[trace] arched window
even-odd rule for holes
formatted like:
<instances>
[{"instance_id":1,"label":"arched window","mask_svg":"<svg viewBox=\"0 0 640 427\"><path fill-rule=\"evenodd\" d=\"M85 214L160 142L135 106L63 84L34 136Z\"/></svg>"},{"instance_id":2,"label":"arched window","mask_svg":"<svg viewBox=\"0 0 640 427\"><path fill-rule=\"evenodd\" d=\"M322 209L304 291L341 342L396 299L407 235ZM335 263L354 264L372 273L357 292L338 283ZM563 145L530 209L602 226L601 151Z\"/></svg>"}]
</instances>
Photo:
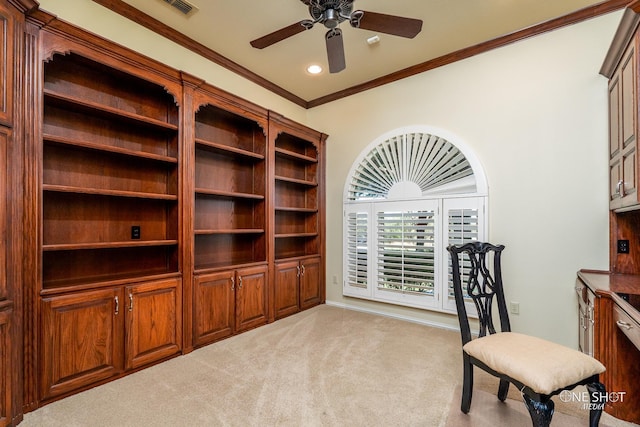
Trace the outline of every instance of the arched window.
<instances>
[{"instance_id":1,"label":"arched window","mask_svg":"<svg viewBox=\"0 0 640 427\"><path fill-rule=\"evenodd\" d=\"M479 163L462 142L442 131L424 127L398 129L379 138L366 148L353 165L345 186L343 239L345 256L343 295L435 310L456 312L450 278L450 263L446 249L447 245L485 239L487 226L487 188L485 176Z\"/></svg>"}]
</instances>

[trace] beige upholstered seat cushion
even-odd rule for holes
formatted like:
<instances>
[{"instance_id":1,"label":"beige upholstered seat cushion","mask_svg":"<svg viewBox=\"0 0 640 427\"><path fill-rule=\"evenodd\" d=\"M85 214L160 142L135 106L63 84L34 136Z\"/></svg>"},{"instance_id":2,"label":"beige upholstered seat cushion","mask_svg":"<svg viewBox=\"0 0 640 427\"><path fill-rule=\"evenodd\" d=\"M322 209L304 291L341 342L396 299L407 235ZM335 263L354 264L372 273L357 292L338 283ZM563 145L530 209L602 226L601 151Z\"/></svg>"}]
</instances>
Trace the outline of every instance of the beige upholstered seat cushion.
<instances>
[{"instance_id":1,"label":"beige upholstered seat cushion","mask_svg":"<svg viewBox=\"0 0 640 427\"><path fill-rule=\"evenodd\" d=\"M605 367L597 360L576 350L535 337L511 332L495 334L472 340L462 348L466 353L485 364L496 372L502 373L528 386L536 392L543 394L549 394L554 391L576 383L591 376L605 371Z\"/></svg>"}]
</instances>

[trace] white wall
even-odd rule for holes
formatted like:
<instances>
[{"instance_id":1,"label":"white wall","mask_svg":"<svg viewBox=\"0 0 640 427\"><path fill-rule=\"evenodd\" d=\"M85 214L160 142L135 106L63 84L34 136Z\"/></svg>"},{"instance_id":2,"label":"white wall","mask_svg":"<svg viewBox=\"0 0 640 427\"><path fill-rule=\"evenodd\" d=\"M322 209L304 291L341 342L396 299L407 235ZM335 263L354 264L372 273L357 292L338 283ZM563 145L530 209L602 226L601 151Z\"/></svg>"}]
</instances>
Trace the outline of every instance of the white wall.
<instances>
[{"instance_id":1,"label":"white wall","mask_svg":"<svg viewBox=\"0 0 640 427\"><path fill-rule=\"evenodd\" d=\"M475 152L484 168L489 184L489 241L506 245L503 262L507 299L520 302L520 314L511 316L513 330L536 334L571 346L577 346L577 300L573 289L576 273L581 268L608 269L607 138L607 81L598 72L621 16L618 12L523 41L314 109L309 112L310 125L330 135L327 150L327 298L330 302L448 325L457 325L456 317L368 302L342 296L342 194L349 170L361 151L381 134L405 126L423 124L446 130L461 139Z\"/></svg>"},{"instance_id":2,"label":"white wall","mask_svg":"<svg viewBox=\"0 0 640 427\"><path fill-rule=\"evenodd\" d=\"M349 169L362 150L381 134L409 125L427 125L443 129L464 141L479 157L489 181L490 207L490 241L506 244L503 265L508 299L520 302L520 315L511 317L514 330L532 333L575 347L577 343L577 302L573 289L576 271L581 268L608 269L607 144L606 79L597 74L621 15L620 11L533 38L307 111L121 17L89 0L39 0L41 7L74 24L129 47L175 68L186 71L230 92L329 134L327 150L327 302L456 327L457 319L453 316L342 297L342 193Z\"/></svg>"}]
</instances>

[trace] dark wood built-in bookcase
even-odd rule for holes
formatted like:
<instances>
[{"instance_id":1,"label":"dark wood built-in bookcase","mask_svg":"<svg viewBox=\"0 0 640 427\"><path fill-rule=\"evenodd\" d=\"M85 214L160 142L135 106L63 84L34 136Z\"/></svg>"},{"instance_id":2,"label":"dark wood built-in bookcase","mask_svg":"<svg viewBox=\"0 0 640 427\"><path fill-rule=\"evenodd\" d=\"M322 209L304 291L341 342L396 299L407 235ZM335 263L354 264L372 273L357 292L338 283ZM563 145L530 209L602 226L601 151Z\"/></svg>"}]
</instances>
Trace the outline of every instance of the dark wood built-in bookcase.
<instances>
[{"instance_id":1,"label":"dark wood built-in bookcase","mask_svg":"<svg viewBox=\"0 0 640 427\"><path fill-rule=\"evenodd\" d=\"M325 297L324 274L324 168L323 164L325 135L300 125L272 112L270 116L269 136L273 154L273 255L274 274L273 279L273 318L281 318L323 302Z\"/></svg>"},{"instance_id":2,"label":"dark wood built-in bookcase","mask_svg":"<svg viewBox=\"0 0 640 427\"><path fill-rule=\"evenodd\" d=\"M12 406L19 414L168 359L324 302L324 135L191 76L56 19L34 6L25 32L18 40L25 45L23 89L19 113L26 116L22 125L8 126L13 112L0 106L0 163L8 167L0 176L0 221L0 235L16 249L15 253L0 245L0 395L0 425L4 424ZM18 295L20 322L14 327L14 295ZM24 132L18 144L12 145L12 133ZM6 392L14 384L18 394ZM22 283L20 288L11 287L12 281ZM16 227L10 222L24 217Z\"/></svg>"},{"instance_id":3,"label":"dark wood built-in bookcase","mask_svg":"<svg viewBox=\"0 0 640 427\"><path fill-rule=\"evenodd\" d=\"M193 184L192 235L192 293L192 315L185 320L191 324L193 347L199 347L268 322L268 231L267 222L269 207L267 180L268 173L267 110L233 97L215 88L205 84L193 92L193 143L189 144L193 176L186 179Z\"/></svg>"},{"instance_id":4,"label":"dark wood built-in bookcase","mask_svg":"<svg viewBox=\"0 0 640 427\"><path fill-rule=\"evenodd\" d=\"M195 115L195 207L194 222L195 244L195 271L201 271L209 268L224 267L257 262L266 262L266 212L265 203L266 171L266 138L263 129L254 121L210 105L205 105Z\"/></svg>"},{"instance_id":5,"label":"dark wood built-in bookcase","mask_svg":"<svg viewBox=\"0 0 640 427\"><path fill-rule=\"evenodd\" d=\"M182 341L180 253L180 204L179 109L174 96L161 85L76 53L53 54L43 64L42 136L40 148L41 253L39 356L39 399L47 401L179 353Z\"/></svg>"},{"instance_id":6,"label":"dark wood built-in bookcase","mask_svg":"<svg viewBox=\"0 0 640 427\"><path fill-rule=\"evenodd\" d=\"M81 57L72 55L57 56L45 64L42 175L43 206L42 215L43 289L83 285L95 286L97 282L109 281L178 271L178 110L173 98L163 88Z\"/></svg>"},{"instance_id":7,"label":"dark wood built-in bookcase","mask_svg":"<svg viewBox=\"0 0 640 427\"><path fill-rule=\"evenodd\" d=\"M311 255L319 254L318 181L318 147L311 142L282 132L275 140L275 193L274 198L275 208L275 259L279 259Z\"/></svg>"}]
</instances>

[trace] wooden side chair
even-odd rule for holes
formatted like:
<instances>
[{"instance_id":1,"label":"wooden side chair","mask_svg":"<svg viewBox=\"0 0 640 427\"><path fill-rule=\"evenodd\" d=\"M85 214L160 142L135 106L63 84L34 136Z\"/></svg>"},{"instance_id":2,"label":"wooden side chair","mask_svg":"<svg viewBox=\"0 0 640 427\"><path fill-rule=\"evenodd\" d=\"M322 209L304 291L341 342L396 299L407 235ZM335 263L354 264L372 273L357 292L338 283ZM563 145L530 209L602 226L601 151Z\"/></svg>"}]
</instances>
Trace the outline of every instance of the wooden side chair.
<instances>
[{"instance_id":1,"label":"wooden side chair","mask_svg":"<svg viewBox=\"0 0 640 427\"><path fill-rule=\"evenodd\" d=\"M478 242L461 245L452 245L447 248L451 256L453 285L462 338L463 360L463 384L461 410L465 413L469 412L472 398L473 378L473 367L478 367L500 379L497 396L503 402L506 398L510 383L521 391L525 405L530 413L534 427L549 426L554 412L552 397L580 385L585 385L589 393L590 427L598 426L606 397L605 388L599 381L599 374L605 371L605 367L597 360L578 351L535 337L511 332L507 308L503 291L500 259L504 246ZM473 339L466 308L463 281L466 286L466 292L474 303L478 313L479 332L477 338ZM492 312L494 297L497 303L501 329L498 333L494 326ZM465 272L461 271L461 262L465 264Z\"/></svg>"}]
</instances>

